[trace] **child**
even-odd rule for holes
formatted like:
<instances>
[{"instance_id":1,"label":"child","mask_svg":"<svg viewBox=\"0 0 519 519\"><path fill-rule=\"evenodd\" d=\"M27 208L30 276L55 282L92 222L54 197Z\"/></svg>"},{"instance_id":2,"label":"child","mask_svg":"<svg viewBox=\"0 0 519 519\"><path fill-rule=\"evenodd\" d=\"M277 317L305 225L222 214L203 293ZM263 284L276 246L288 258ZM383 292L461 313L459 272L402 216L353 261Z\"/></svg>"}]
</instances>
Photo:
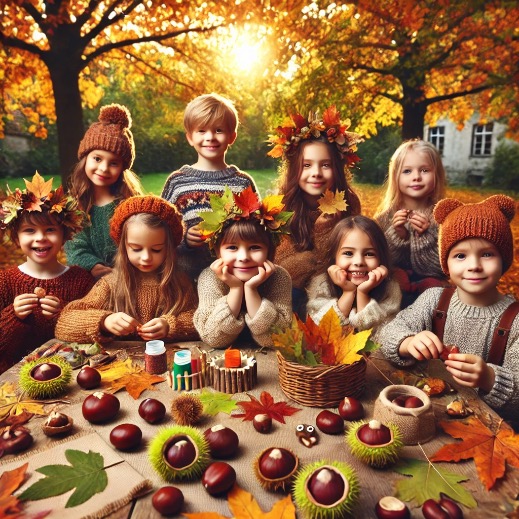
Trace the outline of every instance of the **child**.
<instances>
[{"instance_id":1,"label":"child","mask_svg":"<svg viewBox=\"0 0 519 519\"><path fill-rule=\"evenodd\" d=\"M495 195L479 203L464 205L455 199L444 199L434 208L434 217L439 224L439 255L442 268L456 288L451 295L452 289L432 288L421 294L413 305L403 310L381 330L382 350L386 357L398 365L408 366L419 360L438 358L448 345L458 346L460 353L449 353L446 368L460 385L478 388L481 398L503 416L517 419L519 408L519 319L515 319L511 325L500 327L510 329L508 339L504 338L504 355L500 356L493 334L504 312L514 301L512 297L500 294L496 286L501 276L510 266L513 260L513 238L510 224L515 212L514 202L509 196ZM450 302L443 293L451 296Z\"/></svg>"},{"instance_id":2,"label":"child","mask_svg":"<svg viewBox=\"0 0 519 519\"><path fill-rule=\"evenodd\" d=\"M176 248L182 238L183 230L181 219L174 206L155 195L128 198L119 204L110 223L110 234L118 247L113 271L99 280L86 296L69 304L63 311L56 328L56 336L62 340L82 342L95 340L102 343L117 337L148 341L153 339L188 340L197 338L192 320L196 302L196 296L192 286L176 266Z\"/></svg>"},{"instance_id":3,"label":"child","mask_svg":"<svg viewBox=\"0 0 519 519\"><path fill-rule=\"evenodd\" d=\"M31 182L25 181L27 189L12 192L8 189L7 197L2 198L0 210L0 239L5 231L9 239L18 246L26 256L26 263L0 271L0 318L1 322L0 343L0 374L17 363L25 355L54 337L54 331L57 319L63 305L70 301L84 296L95 283L90 273L78 266L68 267L59 262L58 256L63 245L74 233L80 231L87 215L78 209L76 200L65 195L61 186L53 192L51 179L47 182L36 172Z\"/></svg>"},{"instance_id":4,"label":"child","mask_svg":"<svg viewBox=\"0 0 519 519\"><path fill-rule=\"evenodd\" d=\"M432 216L433 205L445 195L446 176L439 152L431 143L415 139L402 143L394 153L390 161L384 197L374 217L385 232L393 264L400 269L396 273L403 292L402 308L410 305L423 290L435 286L446 286L446 280L439 263L437 251L438 227Z\"/></svg>"},{"instance_id":5,"label":"child","mask_svg":"<svg viewBox=\"0 0 519 519\"><path fill-rule=\"evenodd\" d=\"M270 136L270 142L275 145L268 155L283 158L280 167L280 193L284 195L285 207L294 213L290 226L290 235L283 236L275 254L275 262L285 268L292 278L294 310L304 319L306 299L305 289L309 280L319 269L317 251L323 249L329 234L338 220L347 216L361 214L360 200L349 185L349 168L355 165L359 159L355 153L357 144L363 140L358 134L346 131L350 121L342 121L334 106L325 111L321 119L318 113L310 114L308 120L299 114L292 116L295 126L276 128L277 135ZM346 203L344 208L331 215L321 212L319 208L319 200L327 190L342 194Z\"/></svg>"},{"instance_id":6,"label":"child","mask_svg":"<svg viewBox=\"0 0 519 519\"><path fill-rule=\"evenodd\" d=\"M214 230L206 235L218 258L200 274L198 283L199 305L194 317L195 326L202 340L213 348L225 348L235 341L246 341L248 331L253 340L262 346L272 346L271 331L274 326L285 327L290 325L292 317L291 306L291 284L289 274L282 268L273 263L274 247L271 232L280 233L291 214L282 211L281 197L267 197L261 205L250 187L243 193L236 195L227 190L224 194L223 204L212 213L202 213L201 228L203 232L209 229ZM219 197L212 196L210 204L214 207Z\"/></svg>"},{"instance_id":7,"label":"child","mask_svg":"<svg viewBox=\"0 0 519 519\"><path fill-rule=\"evenodd\" d=\"M376 327L398 312L400 308L401 294L398 283L390 278L390 264L388 247L384 234L376 222L366 216L357 215L341 220L335 227L329 237L329 244L324 256L329 259L327 271L312 277L308 287L308 300L307 311L317 325L332 306L340 319L342 326L349 325L360 331Z\"/></svg>"},{"instance_id":8,"label":"child","mask_svg":"<svg viewBox=\"0 0 519 519\"><path fill-rule=\"evenodd\" d=\"M200 272L211 263L211 256L208 248L203 239L198 226L200 221L199 212L210 210L209 198L210 194L222 194L227 185L236 194L250 186L256 192L256 186L251 176L232 165L227 164L225 158L228 149L236 140L238 124L238 115L232 101L214 93L198 96L187 105L184 115L184 125L188 142L198 154L197 162L190 166L184 165L177 171L171 173L165 183L161 196L175 205L182 215L186 228L186 234L179 250L181 264L193 279L197 278Z\"/></svg>"},{"instance_id":9,"label":"child","mask_svg":"<svg viewBox=\"0 0 519 519\"><path fill-rule=\"evenodd\" d=\"M89 215L91 225L87 227L71 241L67 243L65 249L68 264L78 265L90 271L94 277L98 278L112 271L113 261L117 247L109 235L109 221L121 200L136 195L142 195L144 191L137 176L131 170L135 155L134 141L131 131L131 115L127 108L121 105L113 104L101 108L98 122L91 125L80 144L78 152L79 161L76 165L69 181L70 194L78 200L80 208Z\"/></svg>"}]
</instances>

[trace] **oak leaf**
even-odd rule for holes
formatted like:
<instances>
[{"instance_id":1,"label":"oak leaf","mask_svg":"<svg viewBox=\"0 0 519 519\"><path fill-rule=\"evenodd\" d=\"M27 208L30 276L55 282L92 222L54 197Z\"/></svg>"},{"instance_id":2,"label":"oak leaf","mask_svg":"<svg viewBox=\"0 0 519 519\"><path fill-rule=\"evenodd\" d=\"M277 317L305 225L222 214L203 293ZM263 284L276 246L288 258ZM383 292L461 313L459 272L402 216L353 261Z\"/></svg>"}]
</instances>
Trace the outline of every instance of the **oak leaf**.
<instances>
[{"instance_id":1,"label":"oak leaf","mask_svg":"<svg viewBox=\"0 0 519 519\"><path fill-rule=\"evenodd\" d=\"M501 420L496 432L491 431L478 417L471 417L463 422L451 422L443 421L439 423L445 432L455 438L463 439L461 442L445 445L441 448L431 457L431 461L458 461L473 458L480 481L490 490L494 485L496 481L504 476L507 463L519 469L519 435L514 433L513 429L505 422Z\"/></svg>"},{"instance_id":2,"label":"oak leaf","mask_svg":"<svg viewBox=\"0 0 519 519\"><path fill-rule=\"evenodd\" d=\"M331 190L327 189L319 199L318 202L319 206L319 210L324 214L328 214L333 215L338 212L345 211L347 207L347 204L345 200L345 192L343 191L332 192Z\"/></svg>"},{"instance_id":3,"label":"oak leaf","mask_svg":"<svg viewBox=\"0 0 519 519\"><path fill-rule=\"evenodd\" d=\"M275 402L271 394L266 391L263 391L260 396L260 400L256 399L253 395L247 394L250 399L250 402L244 401L237 402L238 406L242 407L245 412L242 414L235 414L231 417L238 418L243 418L244 421L252 421L257 414L266 414L275 420L281 423L285 423L284 417L293 415L301 409L292 406L283 401Z\"/></svg>"},{"instance_id":4,"label":"oak leaf","mask_svg":"<svg viewBox=\"0 0 519 519\"><path fill-rule=\"evenodd\" d=\"M209 415L215 415L221 412L229 414L236 408L237 402L232 399L232 395L226 393L216 392L211 392L205 389L203 389L199 397L203 405L203 413Z\"/></svg>"}]
</instances>

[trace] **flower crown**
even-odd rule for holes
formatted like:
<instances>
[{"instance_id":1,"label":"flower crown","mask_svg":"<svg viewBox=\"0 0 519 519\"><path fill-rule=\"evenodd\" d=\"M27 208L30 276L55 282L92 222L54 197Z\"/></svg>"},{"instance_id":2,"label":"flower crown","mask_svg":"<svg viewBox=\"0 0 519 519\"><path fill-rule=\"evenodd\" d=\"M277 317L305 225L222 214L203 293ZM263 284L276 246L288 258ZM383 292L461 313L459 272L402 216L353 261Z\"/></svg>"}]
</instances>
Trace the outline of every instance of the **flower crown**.
<instances>
[{"instance_id":1,"label":"flower crown","mask_svg":"<svg viewBox=\"0 0 519 519\"><path fill-rule=\"evenodd\" d=\"M71 235L80 231L87 220L86 214L79 209L76 199L65 194L61 184L56 190L52 190L53 177L47 181L36 171L31 181L24 179L26 189L22 190L17 188L12 192L7 185L7 194L0 197L0 233L13 226L17 218L24 212L47 212L53 214L60 223L72 230Z\"/></svg>"},{"instance_id":2,"label":"flower crown","mask_svg":"<svg viewBox=\"0 0 519 519\"><path fill-rule=\"evenodd\" d=\"M308 120L300 114L291 115L293 124L276 127L276 135L269 135L268 141L274 147L268 152L269 156L276 158L289 155L293 153L301 140L325 137L329 143L335 143L346 163L347 168L353 166L361 159L356 155L357 144L365 140L359 134L347 131L352 122L348 119L341 122L339 113L334 104L326 109L321 118L319 111L309 113Z\"/></svg>"},{"instance_id":3,"label":"flower crown","mask_svg":"<svg viewBox=\"0 0 519 519\"><path fill-rule=\"evenodd\" d=\"M251 185L235 195L227 185L222 195L215 194L209 195L211 211L197 213L201 220L199 227L202 235L207 241L210 247L214 249L215 242L221 233L231 222L243 219L256 220L274 237L278 234L289 233L285 226L294 212L283 211L285 206L282 201L284 195L270 195L260 201L258 194L253 191Z\"/></svg>"}]
</instances>

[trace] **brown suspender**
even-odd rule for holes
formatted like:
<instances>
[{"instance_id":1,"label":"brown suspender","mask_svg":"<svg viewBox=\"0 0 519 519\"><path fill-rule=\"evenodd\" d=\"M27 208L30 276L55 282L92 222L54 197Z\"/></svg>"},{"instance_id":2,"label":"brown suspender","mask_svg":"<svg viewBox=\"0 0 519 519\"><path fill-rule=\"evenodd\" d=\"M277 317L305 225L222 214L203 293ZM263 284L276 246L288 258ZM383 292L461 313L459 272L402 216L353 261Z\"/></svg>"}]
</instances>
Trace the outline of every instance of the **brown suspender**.
<instances>
[{"instance_id":1,"label":"brown suspender","mask_svg":"<svg viewBox=\"0 0 519 519\"><path fill-rule=\"evenodd\" d=\"M496 328L493 335L490 350L486 361L491 364L502 365L509 333L514 320L519 313L519 302L514 302L504 311ZM450 301L456 288L445 288L442 293L438 302L437 308L433 311L432 326L432 331L443 341L444 330L447 312Z\"/></svg>"}]
</instances>

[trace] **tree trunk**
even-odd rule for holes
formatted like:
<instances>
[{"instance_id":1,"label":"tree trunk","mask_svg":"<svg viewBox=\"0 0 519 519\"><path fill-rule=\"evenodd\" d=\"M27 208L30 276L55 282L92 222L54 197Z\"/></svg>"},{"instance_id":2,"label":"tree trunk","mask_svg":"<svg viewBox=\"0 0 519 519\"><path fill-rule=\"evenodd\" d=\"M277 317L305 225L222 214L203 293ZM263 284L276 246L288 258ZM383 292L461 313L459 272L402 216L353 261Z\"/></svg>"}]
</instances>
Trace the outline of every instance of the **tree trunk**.
<instances>
[{"instance_id":1,"label":"tree trunk","mask_svg":"<svg viewBox=\"0 0 519 519\"><path fill-rule=\"evenodd\" d=\"M419 138L423 139L424 135L424 127L425 115L427 111L427 103L423 100L418 101L412 98L404 98L403 105L403 113L402 136L403 140L406 140L414 138Z\"/></svg>"}]
</instances>

